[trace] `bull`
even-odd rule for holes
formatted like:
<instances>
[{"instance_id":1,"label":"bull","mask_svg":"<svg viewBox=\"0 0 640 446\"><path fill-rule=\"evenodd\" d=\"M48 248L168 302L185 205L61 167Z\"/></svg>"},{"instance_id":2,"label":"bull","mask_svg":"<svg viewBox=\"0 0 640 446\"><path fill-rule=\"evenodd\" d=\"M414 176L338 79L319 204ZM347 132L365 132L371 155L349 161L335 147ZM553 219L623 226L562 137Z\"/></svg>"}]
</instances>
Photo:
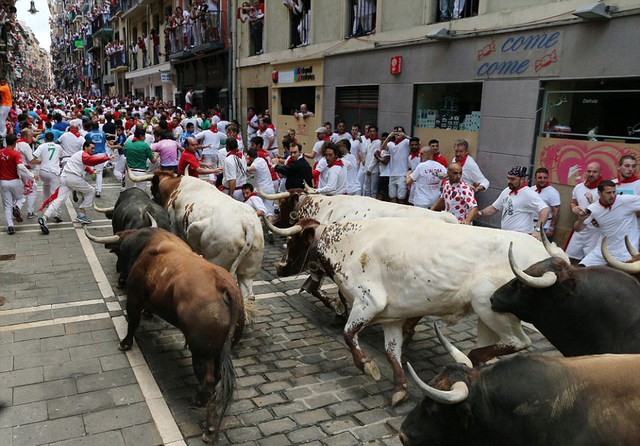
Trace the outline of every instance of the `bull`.
<instances>
[{"instance_id":1,"label":"bull","mask_svg":"<svg viewBox=\"0 0 640 446\"><path fill-rule=\"evenodd\" d=\"M285 192L274 194L265 194L258 187L258 192L262 198L273 200L280 200L280 208L279 217L274 226L281 228L288 228L302 218L312 218L324 224L345 222L387 217L420 217L455 224L459 223L452 214L445 212L436 212L422 208L381 201L368 197L339 195L333 196L328 196L312 193L310 188L302 189L291 189ZM339 315L345 315L347 310L344 297L340 292L340 300L333 299L320 290L324 278L318 272L312 270L310 278L302 285L301 290L308 292L321 301L327 307L333 310ZM410 337L414 326L420 320L418 318L407 323L406 336Z\"/></svg>"},{"instance_id":2,"label":"bull","mask_svg":"<svg viewBox=\"0 0 640 446\"><path fill-rule=\"evenodd\" d=\"M604 258L611 267L618 269L634 276L640 282L640 253L634 248L629 239L628 236L625 236L625 241L627 249L629 252L631 257L625 262L621 262L613 257L607 247L606 242L606 235L602 242L602 253Z\"/></svg>"},{"instance_id":3,"label":"bull","mask_svg":"<svg viewBox=\"0 0 640 446\"><path fill-rule=\"evenodd\" d=\"M148 194L141 190L136 188L131 188L122 192L113 207L105 208L99 208L94 202L93 206L96 211L105 214L107 218L112 219L112 228L114 234L129 229L138 229L151 226L150 216L154 218L159 228L171 230L169 215L166 210L151 199Z\"/></svg>"},{"instance_id":4,"label":"bull","mask_svg":"<svg viewBox=\"0 0 640 446\"><path fill-rule=\"evenodd\" d=\"M512 314L524 321L531 323L565 356L576 356L607 353L640 353L640 286L636 280L627 274L605 266L589 267L574 267L560 257L551 257L533 264L523 271L514 259L512 246L509 250L509 261L516 278L496 290L491 299L491 306L494 311ZM607 249L605 239L603 251Z\"/></svg>"},{"instance_id":5,"label":"bull","mask_svg":"<svg viewBox=\"0 0 640 446\"><path fill-rule=\"evenodd\" d=\"M240 340L245 323L244 302L241 293L232 276L224 269L210 263L192 251L184 241L166 230L154 228L122 231L113 237L119 237L118 269L127 279L127 298L128 330L124 339L120 342L119 349L125 351L132 348L134 334L140 323L143 310L151 311L181 330L192 353L193 370L201 387L194 398L194 402L206 406L207 417L203 439L207 441L215 439L218 434L221 421L232 399L235 386L235 374L231 358L231 349Z\"/></svg>"},{"instance_id":6,"label":"bull","mask_svg":"<svg viewBox=\"0 0 640 446\"><path fill-rule=\"evenodd\" d=\"M326 274L333 280L352 307L343 334L357 367L377 380L381 377L377 365L361 351L357 334L368 324L379 323L383 327L386 354L394 373L394 388L393 403L397 404L406 397L406 378L400 362L405 321L428 315L441 317L450 324L474 311L478 316L478 347L470 355L475 363L528 347L531 341L524 332L518 319L512 315L495 313L491 310L489 300L494 291L513 277L507 261L507 246L513 241L518 248L519 262L534 262L549 257L546 248L530 235L487 228L448 224L420 218L383 218L356 222L324 224L312 219L304 219L289 229L270 228L281 235L288 235L286 251L277 267L277 276L290 276L308 269ZM418 234L406 232L406 228L418 228L426 234L439 234L417 240ZM565 257L563 250L549 244L549 251Z\"/></svg>"},{"instance_id":7,"label":"bull","mask_svg":"<svg viewBox=\"0 0 640 446\"><path fill-rule=\"evenodd\" d=\"M171 222L171 231L187 242L196 253L201 254L207 261L224 268L232 274L236 274L240 288L245 298L253 298L253 281L260 271L264 249L264 243L262 226L254 211L249 207L220 192L215 186L190 176L179 176L173 172L159 171L153 174L135 177L129 173L129 178L134 182L151 181L152 185L151 189L154 200L168 211Z\"/></svg>"},{"instance_id":8,"label":"bull","mask_svg":"<svg viewBox=\"0 0 640 446\"><path fill-rule=\"evenodd\" d=\"M493 445L516 446L634 446L640 444L640 378L637 371L640 366L640 355L609 355L568 358L527 355L518 355L495 363L473 368L464 363L451 364L428 384L424 383L407 363L409 372L425 395L421 402L409 413L402 424L399 436L404 446L438 445L445 446L486 446Z\"/></svg>"}]
</instances>

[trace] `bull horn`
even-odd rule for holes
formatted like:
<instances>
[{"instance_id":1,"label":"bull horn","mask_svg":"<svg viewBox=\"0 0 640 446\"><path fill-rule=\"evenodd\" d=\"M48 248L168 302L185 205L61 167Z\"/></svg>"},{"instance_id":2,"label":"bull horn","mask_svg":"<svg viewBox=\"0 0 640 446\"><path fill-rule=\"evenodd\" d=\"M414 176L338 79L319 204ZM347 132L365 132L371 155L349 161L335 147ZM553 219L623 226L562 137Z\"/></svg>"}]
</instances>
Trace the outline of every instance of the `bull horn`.
<instances>
[{"instance_id":1,"label":"bull horn","mask_svg":"<svg viewBox=\"0 0 640 446\"><path fill-rule=\"evenodd\" d=\"M449 391L445 391L436 389L423 382L418 376L412 367L410 363L407 362L407 367L410 375L426 396L435 401L444 404L456 404L462 402L468 397L469 391L468 387L465 382L459 381L454 383Z\"/></svg>"},{"instance_id":2,"label":"bull horn","mask_svg":"<svg viewBox=\"0 0 640 446\"><path fill-rule=\"evenodd\" d=\"M608 249L607 244L607 236L604 236L601 244L601 248L602 254L608 265L616 269L620 270L629 274L636 274L640 273L640 261L629 263L622 262L618 260L613 257Z\"/></svg>"},{"instance_id":3,"label":"bull horn","mask_svg":"<svg viewBox=\"0 0 640 446\"><path fill-rule=\"evenodd\" d=\"M451 344L446 337L443 336L439 329L437 323L434 323L434 328L437 336L440 342L450 356L458 363L466 365L470 368L473 368L473 365L470 359L462 352Z\"/></svg>"},{"instance_id":4,"label":"bull horn","mask_svg":"<svg viewBox=\"0 0 640 446\"><path fill-rule=\"evenodd\" d=\"M95 201L94 200L93 205L94 210L100 213L114 212L115 207L101 208L97 206L96 205Z\"/></svg>"},{"instance_id":5,"label":"bull horn","mask_svg":"<svg viewBox=\"0 0 640 446\"><path fill-rule=\"evenodd\" d=\"M86 226L83 226L84 232L87 237L88 238L95 243L104 244L116 243L120 241L120 240L119 236L115 235L111 236L95 236L89 233Z\"/></svg>"},{"instance_id":6,"label":"bull horn","mask_svg":"<svg viewBox=\"0 0 640 446\"><path fill-rule=\"evenodd\" d=\"M148 174L140 176L136 176L132 174L129 168L127 166L127 174L129 179L133 182L140 182L149 181L155 176L152 174Z\"/></svg>"},{"instance_id":7,"label":"bull horn","mask_svg":"<svg viewBox=\"0 0 640 446\"><path fill-rule=\"evenodd\" d=\"M147 213L147 215L149 218L151 223L150 227L153 228L158 228L157 222L151 214Z\"/></svg>"},{"instance_id":8,"label":"bull horn","mask_svg":"<svg viewBox=\"0 0 640 446\"><path fill-rule=\"evenodd\" d=\"M291 194L288 191L274 194L268 194L263 192L259 186L258 187L258 193L260 197L266 199L276 201L276 200L289 198Z\"/></svg>"},{"instance_id":9,"label":"bull horn","mask_svg":"<svg viewBox=\"0 0 640 446\"><path fill-rule=\"evenodd\" d=\"M307 183L305 182L303 182L305 191L308 194L317 194L317 193L314 188L309 187Z\"/></svg>"},{"instance_id":10,"label":"bull horn","mask_svg":"<svg viewBox=\"0 0 640 446\"><path fill-rule=\"evenodd\" d=\"M551 243L546 235L543 225L541 224L539 229L540 229L541 240L544 247L550 256L554 256L554 253L552 248Z\"/></svg>"},{"instance_id":11,"label":"bull horn","mask_svg":"<svg viewBox=\"0 0 640 446\"><path fill-rule=\"evenodd\" d=\"M631 243L627 234L625 237L625 242L627 249L631 255L633 257L638 255L639 253L634 247Z\"/></svg>"},{"instance_id":12,"label":"bull horn","mask_svg":"<svg viewBox=\"0 0 640 446\"><path fill-rule=\"evenodd\" d=\"M294 220L292 221L298 220L299 216L299 213L296 211L291 211L289 215L290 220Z\"/></svg>"},{"instance_id":13,"label":"bull horn","mask_svg":"<svg viewBox=\"0 0 640 446\"><path fill-rule=\"evenodd\" d=\"M509 252L508 256L510 265L513 272L517 279L529 286L536 288L548 288L555 284L557 277L555 273L550 271L545 272L542 277L535 277L527 274L516 265L513 254L513 242L510 242Z\"/></svg>"},{"instance_id":14,"label":"bull horn","mask_svg":"<svg viewBox=\"0 0 640 446\"><path fill-rule=\"evenodd\" d=\"M295 225L289 228L284 229L275 227L264 215L262 217L267 228L274 233L280 236L286 236L284 237L295 235L302 231L302 227L299 225Z\"/></svg>"}]
</instances>

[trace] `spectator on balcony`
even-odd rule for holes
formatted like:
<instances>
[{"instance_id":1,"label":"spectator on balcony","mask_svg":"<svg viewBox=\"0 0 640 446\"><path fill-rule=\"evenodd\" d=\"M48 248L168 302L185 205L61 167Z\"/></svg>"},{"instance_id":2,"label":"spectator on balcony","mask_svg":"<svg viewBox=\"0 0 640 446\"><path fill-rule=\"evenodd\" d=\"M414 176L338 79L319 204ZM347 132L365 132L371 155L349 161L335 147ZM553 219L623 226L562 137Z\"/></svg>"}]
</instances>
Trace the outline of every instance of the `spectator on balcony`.
<instances>
[{"instance_id":1,"label":"spectator on balcony","mask_svg":"<svg viewBox=\"0 0 640 446\"><path fill-rule=\"evenodd\" d=\"M138 39L138 47L141 52L142 52L142 58L143 68L147 68L147 56L146 37L147 39L146 33L143 33Z\"/></svg>"},{"instance_id":2,"label":"spectator on balcony","mask_svg":"<svg viewBox=\"0 0 640 446\"><path fill-rule=\"evenodd\" d=\"M152 42L153 44L153 49L155 64L159 64L160 62L160 36L157 28L153 28L151 31Z\"/></svg>"},{"instance_id":3,"label":"spectator on balcony","mask_svg":"<svg viewBox=\"0 0 640 446\"><path fill-rule=\"evenodd\" d=\"M238 8L237 18L243 23L250 19L250 12L252 8L250 4L248 2L244 2L240 8Z\"/></svg>"},{"instance_id":4,"label":"spectator on balcony","mask_svg":"<svg viewBox=\"0 0 640 446\"><path fill-rule=\"evenodd\" d=\"M185 111L188 112L192 107L192 103L193 89L190 89L186 92L185 97Z\"/></svg>"},{"instance_id":5,"label":"spectator on balcony","mask_svg":"<svg viewBox=\"0 0 640 446\"><path fill-rule=\"evenodd\" d=\"M440 0L440 21L446 21L455 20L459 19L463 17L463 11L465 6L466 0Z\"/></svg>"},{"instance_id":6,"label":"spectator on balcony","mask_svg":"<svg viewBox=\"0 0 640 446\"><path fill-rule=\"evenodd\" d=\"M206 29L209 35L209 41L214 42L220 42L219 25L220 14L219 5L219 0L206 0L207 10L205 16Z\"/></svg>"},{"instance_id":7,"label":"spectator on balcony","mask_svg":"<svg viewBox=\"0 0 640 446\"><path fill-rule=\"evenodd\" d=\"M263 39L264 15L264 4L258 0L254 0L254 5L250 12L250 33L254 46L255 54L259 55L263 53Z\"/></svg>"},{"instance_id":8,"label":"spectator on balcony","mask_svg":"<svg viewBox=\"0 0 640 446\"><path fill-rule=\"evenodd\" d=\"M132 56L133 64L133 70L137 70L138 68L138 62L137 58L138 50L138 45L135 41L130 44L130 51Z\"/></svg>"},{"instance_id":9,"label":"spectator on balcony","mask_svg":"<svg viewBox=\"0 0 640 446\"><path fill-rule=\"evenodd\" d=\"M297 119L305 119L309 117L315 117L314 113L309 110L308 111L308 107L305 103L300 105L300 110L295 112L294 115Z\"/></svg>"},{"instance_id":10,"label":"spectator on balcony","mask_svg":"<svg viewBox=\"0 0 640 446\"><path fill-rule=\"evenodd\" d=\"M375 0L354 0L353 5L354 13L353 17L354 17L352 32L351 36L360 36L370 34L375 27L374 16L376 12L376 4Z\"/></svg>"},{"instance_id":11,"label":"spectator on balcony","mask_svg":"<svg viewBox=\"0 0 640 446\"><path fill-rule=\"evenodd\" d=\"M0 146L4 145L4 138L6 137L7 133L6 121L12 106L13 105L11 93L10 89L7 83L7 79L3 76L0 80L0 139L3 141L0 141Z\"/></svg>"}]
</instances>

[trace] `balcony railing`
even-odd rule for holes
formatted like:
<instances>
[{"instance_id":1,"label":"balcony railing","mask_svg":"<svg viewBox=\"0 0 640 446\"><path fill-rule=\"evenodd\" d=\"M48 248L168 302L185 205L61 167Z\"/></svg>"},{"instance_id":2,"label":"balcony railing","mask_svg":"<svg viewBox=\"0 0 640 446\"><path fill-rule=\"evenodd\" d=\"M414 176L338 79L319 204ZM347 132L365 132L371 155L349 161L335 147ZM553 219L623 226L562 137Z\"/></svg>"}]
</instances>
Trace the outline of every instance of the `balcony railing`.
<instances>
[{"instance_id":1,"label":"balcony railing","mask_svg":"<svg viewBox=\"0 0 640 446\"><path fill-rule=\"evenodd\" d=\"M111 70L119 69L116 71L126 71L127 65L127 56L125 51L121 50L116 52L109 56ZM124 67L125 70L120 70L121 67Z\"/></svg>"},{"instance_id":2,"label":"balcony railing","mask_svg":"<svg viewBox=\"0 0 640 446\"><path fill-rule=\"evenodd\" d=\"M436 21L440 22L460 19L475 16L478 14L479 0L436 0L438 3L438 11Z\"/></svg>"},{"instance_id":3,"label":"balcony railing","mask_svg":"<svg viewBox=\"0 0 640 446\"><path fill-rule=\"evenodd\" d=\"M360 0L358 1L354 0L351 9L351 28L345 37L349 38L362 36L370 34L374 32L376 25L376 4L375 0Z\"/></svg>"},{"instance_id":4,"label":"balcony railing","mask_svg":"<svg viewBox=\"0 0 640 446\"><path fill-rule=\"evenodd\" d=\"M222 25L221 14L218 12L207 12L204 16L204 21L198 20L194 23L192 27L185 32L183 25L179 25L170 29L170 57L171 59L180 57L182 52L189 52L202 51L207 49L224 48L224 42L222 34Z\"/></svg>"}]
</instances>

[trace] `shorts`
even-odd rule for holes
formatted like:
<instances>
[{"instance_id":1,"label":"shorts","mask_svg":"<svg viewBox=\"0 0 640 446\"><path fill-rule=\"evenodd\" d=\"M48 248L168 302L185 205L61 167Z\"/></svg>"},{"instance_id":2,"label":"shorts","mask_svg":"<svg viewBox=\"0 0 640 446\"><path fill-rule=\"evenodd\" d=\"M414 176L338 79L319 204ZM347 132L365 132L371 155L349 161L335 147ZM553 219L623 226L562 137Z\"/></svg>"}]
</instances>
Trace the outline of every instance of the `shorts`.
<instances>
[{"instance_id":1,"label":"shorts","mask_svg":"<svg viewBox=\"0 0 640 446\"><path fill-rule=\"evenodd\" d=\"M389 184L388 189L390 198L394 199L396 198L402 200L406 199L407 195L407 190L406 177L402 176L392 176L389 180Z\"/></svg>"},{"instance_id":2,"label":"shorts","mask_svg":"<svg viewBox=\"0 0 640 446\"><path fill-rule=\"evenodd\" d=\"M386 176L380 176L379 179L377 192L380 194L384 195L388 195L389 189L389 181L390 177Z\"/></svg>"}]
</instances>

